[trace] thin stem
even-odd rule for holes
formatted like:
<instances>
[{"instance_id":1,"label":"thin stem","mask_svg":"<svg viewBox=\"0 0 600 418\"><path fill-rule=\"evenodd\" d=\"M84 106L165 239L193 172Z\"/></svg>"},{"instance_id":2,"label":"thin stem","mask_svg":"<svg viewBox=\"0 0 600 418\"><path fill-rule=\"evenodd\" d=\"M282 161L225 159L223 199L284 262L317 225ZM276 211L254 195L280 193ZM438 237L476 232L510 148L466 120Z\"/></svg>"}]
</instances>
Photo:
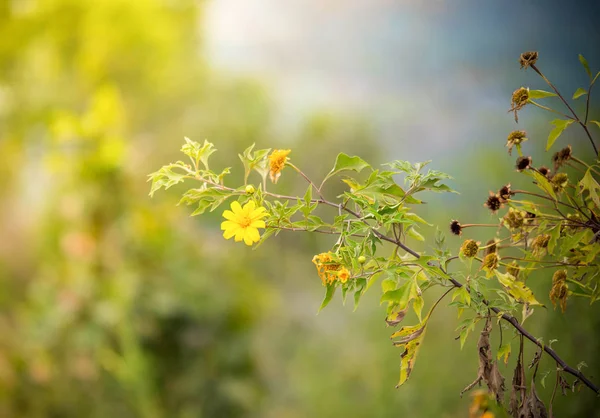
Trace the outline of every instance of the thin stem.
<instances>
[{"instance_id":1,"label":"thin stem","mask_svg":"<svg viewBox=\"0 0 600 418\"><path fill-rule=\"evenodd\" d=\"M321 199L325 199L324 198L320 190L304 173L297 167L293 164L289 162L285 163L291 167L299 173L315 190L321 198Z\"/></svg>"},{"instance_id":2,"label":"thin stem","mask_svg":"<svg viewBox=\"0 0 600 418\"><path fill-rule=\"evenodd\" d=\"M542 77L547 84L551 87L566 106L568 108L576 122L582 126L588 137L597 157L598 155L598 150L589 130L585 123L580 120L576 113L569 104L567 100L563 97L556 87L547 79L535 65L536 64L531 64L531 68Z\"/></svg>"}]
</instances>

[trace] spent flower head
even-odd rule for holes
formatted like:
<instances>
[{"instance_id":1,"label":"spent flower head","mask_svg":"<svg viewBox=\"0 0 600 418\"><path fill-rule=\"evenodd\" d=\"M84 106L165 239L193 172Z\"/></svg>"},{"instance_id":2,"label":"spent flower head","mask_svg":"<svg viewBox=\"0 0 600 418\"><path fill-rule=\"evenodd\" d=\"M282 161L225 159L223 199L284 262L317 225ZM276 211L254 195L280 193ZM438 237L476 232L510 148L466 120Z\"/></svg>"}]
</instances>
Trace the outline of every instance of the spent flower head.
<instances>
[{"instance_id":1,"label":"spent flower head","mask_svg":"<svg viewBox=\"0 0 600 418\"><path fill-rule=\"evenodd\" d=\"M571 158L572 154L572 149L571 145L568 145L568 146L558 151L553 155L552 159L554 166L554 170L556 171L566 162Z\"/></svg>"},{"instance_id":2,"label":"spent flower head","mask_svg":"<svg viewBox=\"0 0 600 418\"><path fill-rule=\"evenodd\" d=\"M551 174L551 170L547 167L546 166L542 166L538 168L537 171L544 176L549 179Z\"/></svg>"},{"instance_id":3,"label":"spent flower head","mask_svg":"<svg viewBox=\"0 0 600 418\"><path fill-rule=\"evenodd\" d=\"M283 169L288 159L288 155L290 154L291 150L274 150L269 156L269 174L270 178L273 183L277 183Z\"/></svg>"},{"instance_id":4,"label":"spent flower head","mask_svg":"<svg viewBox=\"0 0 600 418\"><path fill-rule=\"evenodd\" d=\"M526 213L525 211L518 210L511 207L506 214L502 219L503 223L510 229L512 230L521 228L524 224Z\"/></svg>"},{"instance_id":5,"label":"spent flower head","mask_svg":"<svg viewBox=\"0 0 600 418\"><path fill-rule=\"evenodd\" d=\"M532 162L532 158L529 156L525 157L519 157L516 162L516 170L520 172L527 169L531 167Z\"/></svg>"},{"instance_id":6,"label":"spent flower head","mask_svg":"<svg viewBox=\"0 0 600 418\"><path fill-rule=\"evenodd\" d=\"M235 201L231 203L231 210L224 210L223 217L227 220L221 223L221 228L224 232L223 235L225 239L229 239L233 237L236 242L244 241L245 244L249 246L260 240L259 228L265 228L265 222L261 219L268 215L264 207L257 207L254 201L251 200L242 207L239 202Z\"/></svg>"},{"instance_id":7,"label":"spent flower head","mask_svg":"<svg viewBox=\"0 0 600 418\"><path fill-rule=\"evenodd\" d=\"M479 247L478 243L471 239L469 239L464 241L460 249L460 250L464 256L468 258L472 258L476 256L479 249Z\"/></svg>"},{"instance_id":8,"label":"spent flower head","mask_svg":"<svg viewBox=\"0 0 600 418\"><path fill-rule=\"evenodd\" d=\"M551 236L548 234L540 234L534 239L531 245L534 254L539 256L547 251L547 249Z\"/></svg>"},{"instance_id":9,"label":"spent flower head","mask_svg":"<svg viewBox=\"0 0 600 418\"><path fill-rule=\"evenodd\" d=\"M499 241L496 237L492 239L488 240L485 246L485 255L491 254L492 253L496 253L498 249L498 245L497 245Z\"/></svg>"},{"instance_id":10,"label":"spent flower head","mask_svg":"<svg viewBox=\"0 0 600 418\"><path fill-rule=\"evenodd\" d=\"M489 196L484 204L492 213L495 213L502 208L503 204L503 202L501 198L496 194L492 193L491 191Z\"/></svg>"},{"instance_id":11,"label":"spent flower head","mask_svg":"<svg viewBox=\"0 0 600 418\"><path fill-rule=\"evenodd\" d=\"M516 260L510 263L510 265L508 265L506 271L514 277L517 278L521 270Z\"/></svg>"},{"instance_id":12,"label":"spent flower head","mask_svg":"<svg viewBox=\"0 0 600 418\"><path fill-rule=\"evenodd\" d=\"M452 233L453 234L459 236L462 234L462 227L459 221L457 220L452 220L450 224L450 230Z\"/></svg>"},{"instance_id":13,"label":"spent flower head","mask_svg":"<svg viewBox=\"0 0 600 418\"><path fill-rule=\"evenodd\" d=\"M521 130L516 130L514 131L513 131L508 135L507 140L506 146L508 147L508 154L511 155L512 153L512 149L514 146L518 146L523 142L529 140L526 136L526 132Z\"/></svg>"},{"instance_id":14,"label":"spent flower head","mask_svg":"<svg viewBox=\"0 0 600 418\"><path fill-rule=\"evenodd\" d=\"M497 253L490 253L485 256L483 260L482 267L485 270L490 273L497 269L499 265L499 261L500 259Z\"/></svg>"},{"instance_id":15,"label":"spent flower head","mask_svg":"<svg viewBox=\"0 0 600 418\"><path fill-rule=\"evenodd\" d=\"M552 177L551 181L553 188L555 192L563 192L567 186L568 184L568 175L565 173L558 173Z\"/></svg>"},{"instance_id":16,"label":"spent flower head","mask_svg":"<svg viewBox=\"0 0 600 418\"><path fill-rule=\"evenodd\" d=\"M511 188L511 184L509 183L501 188L498 192L498 196L504 201L508 201L515 193L513 192Z\"/></svg>"},{"instance_id":17,"label":"spent flower head","mask_svg":"<svg viewBox=\"0 0 600 418\"><path fill-rule=\"evenodd\" d=\"M529 99L529 88L521 87L513 92L511 99L511 109L508 110L514 112L515 120L518 123L518 111L522 109L527 103Z\"/></svg>"},{"instance_id":18,"label":"spent flower head","mask_svg":"<svg viewBox=\"0 0 600 418\"><path fill-rule=\"evenodd\" d=\"M521 69L526 69L531 65L535 65L536 62L538 58L538 52L534 51L529 51L521 54L519 60L519 64L520 62Z\"/></svg>"},{"instance_id":19,"label":"spent flower head","mask_svg":"<svg viewBox=\"0 0 600 418\"><path fill-rule=\"evenodd\" d=\"M563 313L566 309L566 305L568 294L568 286L566 282L567 276L567 270L559 270L554 273L553 278L553 282L551 290L549 294L550 299L555 309L557 302L560 306Z\"/></svg>"}]
</instances>

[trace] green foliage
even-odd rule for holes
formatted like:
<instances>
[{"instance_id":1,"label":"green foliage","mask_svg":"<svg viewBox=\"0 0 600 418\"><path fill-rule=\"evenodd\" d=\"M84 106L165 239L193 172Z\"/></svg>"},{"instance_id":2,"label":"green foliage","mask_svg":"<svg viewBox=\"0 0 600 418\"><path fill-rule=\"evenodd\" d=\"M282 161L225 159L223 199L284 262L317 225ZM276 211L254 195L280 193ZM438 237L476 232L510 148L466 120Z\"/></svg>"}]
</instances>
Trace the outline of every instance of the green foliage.
<instances>
[{"instance_id":1,"label":"green foliage","mask_svg":"<svg viewBox=\"0 0 600 418\"><path fill-rule=\"evenodd\" d=\"M507 363L512 350L510 342L503 343L493 357L490 341L494 318L507 321L522 338L526 337L543 350L545 346L520 327L534 312L534 307L545 307L526 281L532 271L547 269L565 269L556 272L548 289L551 301L565 309L567 299L573 295L588 298L592 303L598 299L600 285L597 278L600 225L600 187L596 177L600 175L600 165L587 163L575 157L570 145L554 154L552 161L556 172L532 166L530 157L521 157L517 163L518 170L530 178L539 191L513 190L510 183L489 196L485 204L494 214L508 205L509 210L499 220L497 234L483 246L469 239L470 254L462 251L453 258L441 233L436 234L434 255L415 251L410 246L426 240L419 228L431 225L415 212L423 202L421 192L453 192L444 182L452 177L439 171L423 170L429 162L413 164L400 160L385 164L383 169L375 168L359 157L339 153L332 169L318 184L284 156L266 149L252 154L253 145L240 156L244 166L244 185L253 169L259 172L263 187L252 197L257 205L266 211L265 233L259 243L282 230L318 232L336 236L338 241L327 251L314 256L313 261L326 292L319 311L331 302L339 287L343 303L348 293L353 293L355 310L362 296L382 276L380 303L387 304L385 321L390 326L398 326L405 318L411 306L419 322L415 325L404 326L391 335L395 346L402 348L398 388L410 378L430 318L437 304L452 290L451 306L456 307L459 319L466 310L472 313L457 326L461 349L480 320L486 320L478 344L480 365L477 379L465 391L484 381L496 402L503 404L505 385L497 365L499 358ZM164 167L152 175L151 193L188 179L200 181L200 191L213 190L210 199L201 197L204 193L187 191L182 201L201 200L202 207L214 209L228 197L239 198L244 192L244 187L228 187L209 170L177 163ZM595 151L596 145L587 128L588 114L582 120L534 64L538 57L536 52L521 57L523 67L532 66L555 92L522 88L513 93L513 106L510 110L516 113L529 102L550 112L561 113L536 103L532 99L559 98L573 114L550 122L554 127L548 137L546 151L552 147L566 128L576 124L582 126ZM513 383L510 408L513 415L538 416L545 407L535 392L535 372L527 395L522 389L527 386L522 369L523 344L521 344ZM266 172L276 172L274 183L285 165L293 169L307 184L303 196L289 196L267 191ZM327 181L342 173L346 189L333 201L325 198ZM421 317L425 304L424 293L435 286L449 288L430 308L426 318ZM449 263L457 258L463 262L467 272L448 272ZM560 169L578 163L580 176L564 173ZM478 225L463 225L453 220L451 231L459 236L464 228ZM214 148L206 142L202 147L186 139L188 146L194 150ZM577 89L573 99L589 94L590 90ZM240 219L239 231L247 231L249 221ZM594 84L586 61L580 56L581 61ZM322 211L315 215L319 206L330 209L329 215ZM535 200L518 200L519 193ZM569 289L569 283L577 283L577 291ZM174 165L185 173L173 173ZM481 262L479 269L472 268L475 262ZM540 352L531 364L539 363ZM515 316L520 312L522 319L519 323ZM521 144L517 144L519 155L523 150Z\"/></svg>"}]
</instances>

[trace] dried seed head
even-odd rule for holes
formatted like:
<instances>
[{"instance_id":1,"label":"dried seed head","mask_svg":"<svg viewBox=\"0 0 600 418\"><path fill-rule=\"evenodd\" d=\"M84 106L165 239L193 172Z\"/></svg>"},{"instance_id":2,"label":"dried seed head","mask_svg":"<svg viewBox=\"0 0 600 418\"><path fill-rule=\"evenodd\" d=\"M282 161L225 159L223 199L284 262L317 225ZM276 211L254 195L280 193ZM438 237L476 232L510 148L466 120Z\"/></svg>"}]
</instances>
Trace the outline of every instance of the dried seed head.
<instances>
[{"instance_id":1,"label":"dried seed head","mask_svg":"<svg viewBox=\"0 0 600 418\"><path fill-rule=\"evenodd\" d=\"M570 145L566 147L557 152L553 155L552 159L554 166L554 170L556 171L567 161L571 158L572 154L572 149L571 145Z\"/></svg>"},{"instance_id":2,"label":"dried seed head","mask_svg":"<svg viewBox=\"0 0 600 418\"><path fill-rule=\"evenodd\" d=\"M534 254L539 256L540 255L546 252L550 238L551 238L549 234L540 234L533 240L532 245L532 249Z\"/></svg>"},{"instance_id":3,"label":"dried seed head","mask_svg":"<svg viewBox=\"0 0 600 418\"><path fill-rule=\"evenodd\" d=\"M531 65L535 65L536 62L538 58L538 52L534 51L529 51L521 54L519 60L521 68L522 69L526 69Z\"/></svg>"},{"instance_id":4,"label":"dried seed head","mask_svg":"<svg viewBox=\"0 0 600 418\"><path fill-rule=\"evenodd\" d=\"M483 206L487 206L489 210L493 213L497 212L503 206L503 202L502 201L498 195L491 192L489 196Z\"/></svg>"},{"instance_id":5,"label":"dried seed head","mask_svg":"<svg viewBox=\"0 0 600 418\"><path fill-rule=\"evenodd\" d=\"M495 270L498 268L499 262L499 258L497 254L496 253L492 253L487 255L486 255L483 260L482 268L489 271Z\"/></svg>"},{"instance_id":6,"label":"dried seed head","mask_svg":"<svg viewBox=\"0 0 600 418\"><path fill-rule=\"evenodd\" d=\"M515 208L510 208L506 214L502 219L503 223L510 229L517 229L521 228L524 224L525 220L526 212L514 209Z\"/></svg>"},{"instance_id":7,"label":"dried seed head","mask_svg":"<svg viewBox=\"0 0 600 418\"><path fill-rule=\"evenodd\" d=\"M460 250L463 254L465 257L472 258L476 256L479 249L479 247L478 243L473 240L469 239L469 240L464 241L462 245Z\"/></svg>"},{"instance_id":8,"label":"dried seed head","mask_svg":"<svg viewBox=\"0 0 600 418\"><path fill-rule=\"evenodd\" d=\"M462 227L459 221L456 220L452 220L450 224L450 229L453 234L456 235L460 236L462 233Z\"/></svg>"},{"instance_id":9,"label":"dried seed head","mask_svg":"<svg viewBox=\"0 0 600 418\"><path fill-rule=\"evenodd\" d=\"M508 201L514 193L511 189L511 184L509 183L501 188L498 193L499 197L504 201Z\"/></svg>"},{"instance_id":10,"label":"dried seed head","mask_svg":"<svg viewBox=\"0 0 600 418\"><path fill-rule=\"evenodd\" d=\"M566 309L566 305L568 294L568 286L566 282L567 276L567 270L559 270L554 273L553 278L553 284L549 295L552 303L555 308L556 308L557 301L560 306L563 313Z\"/></svg>"},{"instance_id":11,"label":"dried seed head","mask_svg":"<svg viewBox=\"0 0 600 418\"><path fill-rule=\"evenodd\" d=\"M529 140L526 136L526 132L524 131L517 130L513 131L508 135L507 140L506 146L508 147L508 152L510 156L512 152L512 148L517 145L519 145L523 142Z\"/></svg>"},{"instance_id":12,"label":"dried seed head","mask_svg":"<svg viewBox=\"0 0 600 418\"><path fill-rule=\"evenodd\" d=\"M562 192L567 187L568 183L568 175L565 173L558 173L554 176L553 176L551 180L553 188L555 192Z\"/></svg>"},{"instance_id":13,"label":"dried seed head","mask_svg":"<svg viewBox=\"0 0 600 418\"><path fill-rule=\"evenodd\" d=\"M542 166L537 169L537 170L539 173L548 178L550 177L551 171L550 169L545 166Z\"/></svg>"},{"instance_id":14,"label":"dried seed head","mask_svg":"<svg viewBox=\"0 0 600 418\"><path fill-rule=\"evenodd\" d=\"M486 244L485 247L485 255L491 254L492 253L496 253L498 248L497 247L498 240L495 237L494 239L490 239Z\"/></svg>"},{"instance_id":15,"label":"dried seed head","mask_svg":"<svg viewBox=\"0 0 600 418\"><path fill-rule=\"evenodd\" d=\"M508 266L507 267L507 273L511 274L513 277L517 278L520 272L520 268L517 262L515 261L514 261Z\"/></svg>"},{"instance_id":16,"label":"dried seed head","mask_svg":"<svg viewBox=\"0 0 600 418\"><path fill-rule=\"evenodd\" d=\"M518 123L518 111L522 109L527 103L529 98L529 88L521 87L513 92L511 99L511 109L508 110L514 112L515 120Z\"/></svg>"},{"instance_id":17,"label":"dried seed head","mask_svg":"<svg viewBox=\"0 0 600 418\"><path fill-rule=\"evenodd\" d=\"M516 162L516 170L520 172L530 167L532 162L532 158L530 156L526 157L519 157Z\"/></svg>"}]
</instances>

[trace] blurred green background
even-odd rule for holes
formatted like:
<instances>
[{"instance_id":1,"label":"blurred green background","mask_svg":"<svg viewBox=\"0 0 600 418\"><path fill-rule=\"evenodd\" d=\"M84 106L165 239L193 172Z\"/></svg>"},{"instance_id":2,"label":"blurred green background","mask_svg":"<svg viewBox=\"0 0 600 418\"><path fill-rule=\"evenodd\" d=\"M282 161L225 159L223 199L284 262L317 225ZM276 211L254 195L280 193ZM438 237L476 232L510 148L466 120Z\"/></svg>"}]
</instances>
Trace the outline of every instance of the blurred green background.
<instances>
[{"instance_id":1,"label":"blurred green background","mask_svg":"<svg viewBox=\"0 0 600 418\"><path fill-rule=\"evenodd\" d=\"M233 53L218 35L236 33L237 39L245 39L245 27L225 18L237 7L232 2L179 0L0 0L0 319L0 417L403 417L466 417L470 398L459 398L459 391L474 378L478 367L474 337L460 351L454 310L443 308L435 314L409 383L396 391L400 351L391 346L376 291L366 295L357 313L337 299L317 316L323 290L310 259L331 246L332 239L301 234L280 234L255 251L220 237L220 212L191 219L188 208L176 206L182 187L148 198L147 174L180 157L183 136L214 142L219 151L213 158L218 167L233 166L232 183L241 179L238 153L254 142L260 147L292 148L291 160L316 179L328 171L338 151L357 154L376 164L393 159L434 159L433 167L450 172L461 195L431 196L423 215L444 230L453 217L465 222L490 221L490 216L482 206L488 191L510 181L520 182L502 146L513 124L507 112L511 90L534 79L516 70L516 54L504 56L506 66L489 72L465 62L460 85L425 79L415 88L408 72L393 98L378 89L363 91L354 84L365 68L375 70L374 79L381 80L384 62L360 66L331 92L334 101L324 101L302 81L322 72L335 76L321 61L293 61L307 50L297 38L280 38L290 60L269 72L260 66L246 65L253 52ZM560 336L555 346L573 365L585 359L590 374L599 376L599 308L571 305L565 315L544 309L528 326L547 341ZM557 416L595 416L599 401L585 391L557 401ZM302 180L285 171L277 190L288 193L303 193ZM545 117L527 110L531 132L546 136ZM548 306L549 277L542 277L532 286ZM483 94L490 78L511 79L510 86ZM333 32L353 50L351 23ZM259 13L241 1L238 18L255 21ZM534 156L549 162L541 141L530 144ZM312 65L314 73L298 71L287 80L288 66ZM329 79L316 77L311 89L321 91ZM444 65L444 55L419 64ZM541 392L547 401L553 382L551 378ZM448 244L457 249L462 240L448 235ZM468 236L487 241L493 231ZM513 362L504 370L509 383ZM578 139L567 135L565 141L578 145ZM422 232L432 239L435 227ZM383 55L394 56L390 45ZM343 106L352 100L362 106Z\"/></svg>"}]
</instances>

